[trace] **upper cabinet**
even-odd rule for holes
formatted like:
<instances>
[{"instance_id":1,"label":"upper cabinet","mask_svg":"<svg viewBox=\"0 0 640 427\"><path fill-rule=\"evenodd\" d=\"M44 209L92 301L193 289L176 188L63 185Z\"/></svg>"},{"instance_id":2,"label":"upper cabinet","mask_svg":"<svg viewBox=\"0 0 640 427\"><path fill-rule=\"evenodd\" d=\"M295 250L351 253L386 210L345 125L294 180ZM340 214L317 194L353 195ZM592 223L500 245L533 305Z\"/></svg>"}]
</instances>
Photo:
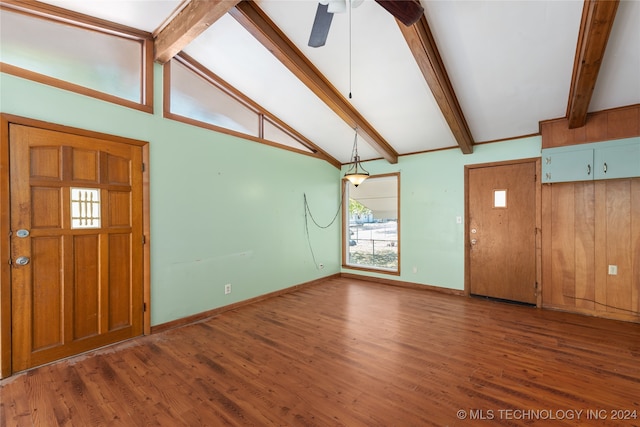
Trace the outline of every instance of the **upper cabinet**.
<instances>
[{"instance_id":1,"label":"upper cabinet","mask_svg":"<svg viewBox=\"0 0 640 427\"><path fill-rule=\"evenodd\" d=\"M640 177L640 137L635 137L611 141L542 149L542 183L584 181L636 177Z\"/></svg>"},{"instance_id":2,"label":"upper cabinet","mask_svg":"<svg viewBox=\"0 0 640 427\"><path fill-rule=\"evenodd\" d=\"M594 149L594 156L595 172L594 179L607 179L636 177L640 176L640 137L628 139L626 144L618 144Z\"/></svg>"}]
</instances>

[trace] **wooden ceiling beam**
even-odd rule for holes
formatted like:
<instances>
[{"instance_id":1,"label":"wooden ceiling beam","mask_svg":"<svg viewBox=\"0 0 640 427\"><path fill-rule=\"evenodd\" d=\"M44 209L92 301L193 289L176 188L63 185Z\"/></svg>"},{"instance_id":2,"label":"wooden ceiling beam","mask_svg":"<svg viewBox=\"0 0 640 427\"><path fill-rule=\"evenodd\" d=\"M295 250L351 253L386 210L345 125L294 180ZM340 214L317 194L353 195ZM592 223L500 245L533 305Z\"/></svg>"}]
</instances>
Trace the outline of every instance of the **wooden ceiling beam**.
<instances>
[{"instance_id":1,"label":"wooden ceiling beam","mask_svg":"<svg viewBox=\"0 0 640 427\"><path fill-rule=\"evenodd\" d=\"M474 141L467 123L454 91L453 87L449 79L443 62L437 49L435 41L424 15L413 25L408 27L398 21L398 25L410 49L448 124L462 152L470 155L473 151Z\"/></svg>"},{"instance_id":2,"label":"wooden ceiling beam","mask_svg":"<svg viewBox=\"0 0 640 427\"><path fill-rule=\"evenodd\" d=\"M224 15L237 4L239 0L191 0L158 34L155 39L154 48L154 60L161 64L166 63L217 20Z\"/></svg>"},{"instance_id":3,"label":"wooden ceiling beam","mask_svg":"<svg viewBox=\"0 0 640 427\"><path fill-rule=\"evenodd\" d=\"M605 52L609 36L612 28L619 3L619 0L585 0L577 46L570 92L567 109L567 116L570 129L578 128L585 125L589 105L593 94L599 71Z\"/></svg>"},{"instance_id":4,"label":"wooden ceiling beam","mask_svg":"<svg viewBox=\"0 0 640 427\"><path fill-rule=\"evenodd\" d=\"M358 133L383 157L391 163L398 163L398 154L391 146L338 91L284 34L253 1L242 1L228 12L312 91L352 128L358 128Z\"/></svg>"}]
</instances>

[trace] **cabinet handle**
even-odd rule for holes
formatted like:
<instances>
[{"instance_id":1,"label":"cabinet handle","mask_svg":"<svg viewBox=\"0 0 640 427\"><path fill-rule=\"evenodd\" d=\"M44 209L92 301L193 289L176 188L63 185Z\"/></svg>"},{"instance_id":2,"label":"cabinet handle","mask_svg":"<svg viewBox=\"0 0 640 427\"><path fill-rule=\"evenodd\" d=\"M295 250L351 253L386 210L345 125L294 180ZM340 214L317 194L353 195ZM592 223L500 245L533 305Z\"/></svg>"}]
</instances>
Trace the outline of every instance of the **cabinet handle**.
<instances>
[{"instance_id":1,"label":"cabinet handle","mask_svg":"<svg viewBox=\"0 0 640 427\"><path fill-rule=\"evenodd\" d=\"M607 163L605 162L603 166L603 171L606 175L607 171Z\"/></svg>"},{"instance_id":2,"label":"cabinet handle","mask_svg":"<svg viewBox=\"0 0 640 427\"><path fill-rule=\"evenodd\" d=\"M589 163L587 166L587 174L590 175L591 173L591 166Z\"/></svg>"}]
</instances>

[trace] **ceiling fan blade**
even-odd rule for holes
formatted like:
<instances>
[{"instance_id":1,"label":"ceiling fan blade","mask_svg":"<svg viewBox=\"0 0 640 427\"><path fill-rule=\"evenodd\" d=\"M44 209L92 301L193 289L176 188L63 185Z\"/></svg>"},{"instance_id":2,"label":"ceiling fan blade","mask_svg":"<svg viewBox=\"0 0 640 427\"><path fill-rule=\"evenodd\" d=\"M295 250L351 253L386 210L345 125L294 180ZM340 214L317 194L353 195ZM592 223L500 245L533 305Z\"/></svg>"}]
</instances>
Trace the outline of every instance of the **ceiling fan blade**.
<instances>
[{"instance_id":1,"label":"ceiling fan blade","mask_svg":"<svg viewBox=\"0 0 640 427\"><path fill-rule=\"evenodd\" d=\"M319 47L325 45L332 20L334 14L328 12L328 5L319 3L317 9L308 45L311 47Z\"/></svg>"},{"instance_id":2,"label":"ceiling fan blade","mask_svg":"<svg viewBox=\"0 0 640 427\"><path fill-rule=\"evenodd\" d=\"M424 13L424 9L417 0L375 0L380 5L406 26L412 25L420 19Z\"/></svg>"}]
</instances>

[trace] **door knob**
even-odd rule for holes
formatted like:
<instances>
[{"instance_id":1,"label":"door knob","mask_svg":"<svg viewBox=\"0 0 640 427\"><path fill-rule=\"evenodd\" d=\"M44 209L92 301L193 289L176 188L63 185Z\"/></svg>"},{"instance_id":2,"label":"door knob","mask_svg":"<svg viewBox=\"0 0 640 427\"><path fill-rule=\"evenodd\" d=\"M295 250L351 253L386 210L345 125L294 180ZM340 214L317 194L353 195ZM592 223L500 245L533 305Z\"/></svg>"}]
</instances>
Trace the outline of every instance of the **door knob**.
<instances>
[{"instance_id":1,"label":"door knob","mask_svg":"<svg viewBox=\"0 0 640 427\"><path fill-rule=\"evenodd\" d=\"M26 265L30 262L30 258L25 256L19 256L15 261L16 264L22 266Z\"/></svg>"}]
</instances>

